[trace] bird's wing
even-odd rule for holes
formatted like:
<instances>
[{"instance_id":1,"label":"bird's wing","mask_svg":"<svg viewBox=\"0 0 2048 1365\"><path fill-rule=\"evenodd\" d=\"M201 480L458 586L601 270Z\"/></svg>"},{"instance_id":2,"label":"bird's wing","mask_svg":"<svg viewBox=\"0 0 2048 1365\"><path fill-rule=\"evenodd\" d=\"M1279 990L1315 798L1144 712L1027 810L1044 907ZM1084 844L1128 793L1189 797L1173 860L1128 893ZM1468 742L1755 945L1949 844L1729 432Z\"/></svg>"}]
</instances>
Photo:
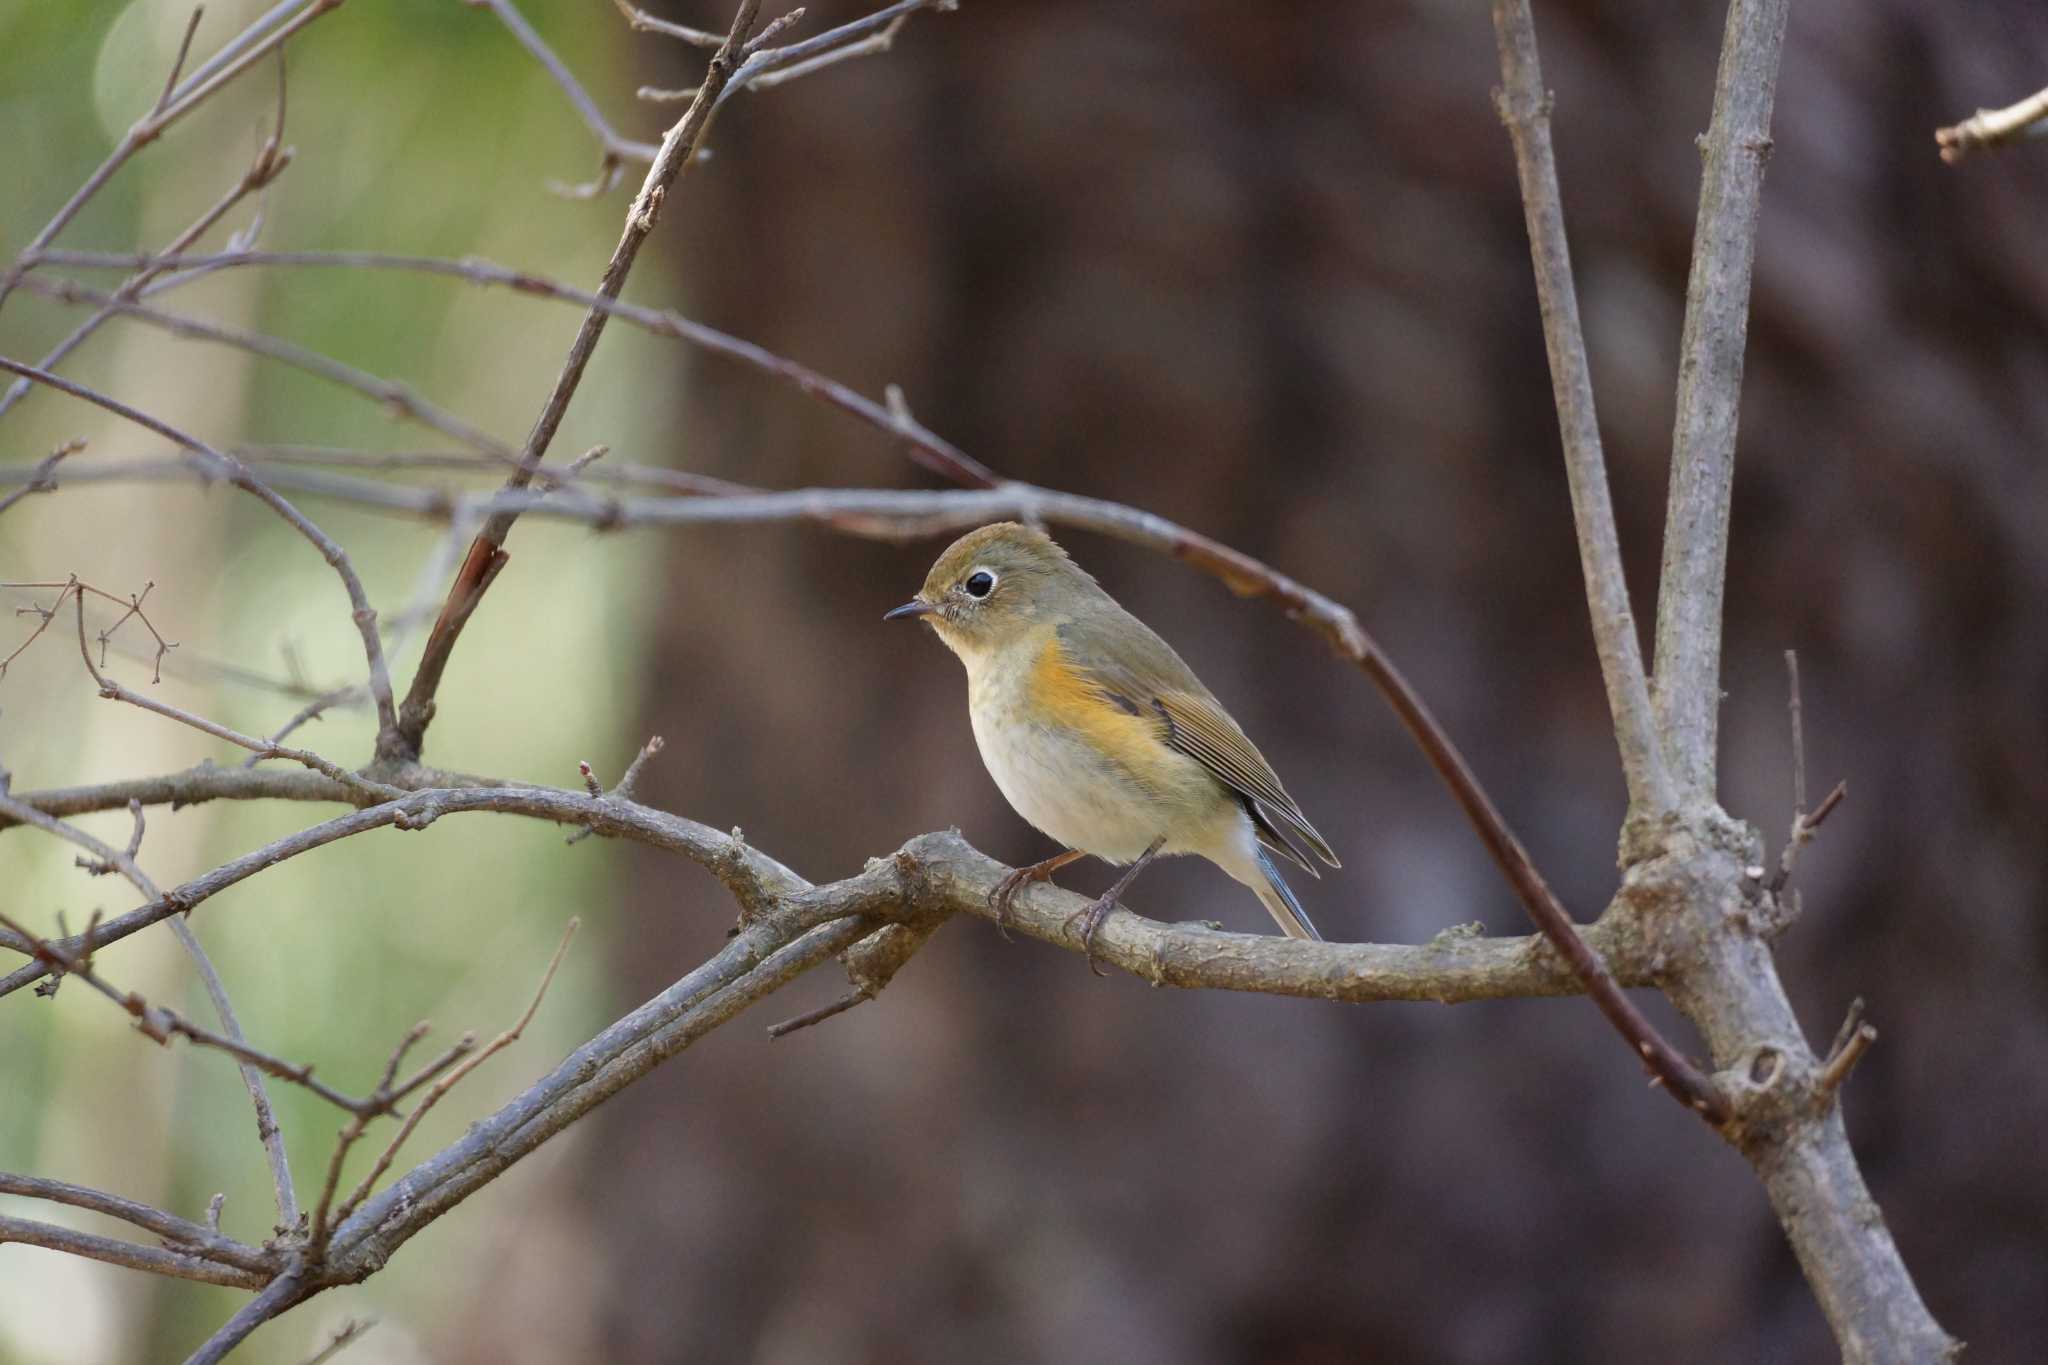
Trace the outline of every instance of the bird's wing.
<instances>
[{"instance_id":1,"label":"bird's wing","mask_svg":"<svg viewBox=\"0 0 2048 1365\"><path fill-rule=\"evenodd\" d=\"M1117 619L1082 619L1058 627L1060 647L1073 670L1108 701L1126 711L1157 718L1164 743L1197 761L1220 781L1243 797L1262 843L1314 874L1315 869L1286 836L1291 832L1332 868L1341 865L1327 843L1306 819L1273 770L1246 735L1173 650L1143 623L1116 607Z\"/></svg>"}]
</instances>

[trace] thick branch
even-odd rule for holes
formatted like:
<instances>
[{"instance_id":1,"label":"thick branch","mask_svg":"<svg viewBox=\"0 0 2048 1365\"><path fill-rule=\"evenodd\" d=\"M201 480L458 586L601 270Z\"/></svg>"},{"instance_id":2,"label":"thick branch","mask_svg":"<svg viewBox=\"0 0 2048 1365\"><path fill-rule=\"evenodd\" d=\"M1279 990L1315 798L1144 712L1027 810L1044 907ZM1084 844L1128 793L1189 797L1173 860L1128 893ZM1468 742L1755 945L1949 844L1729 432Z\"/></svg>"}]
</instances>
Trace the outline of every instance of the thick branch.
<instances>
[{"instance_id":1,"label":"thick branch","mask_svg":"<svg viewBox=\"0 0 2048 1365\"><path fill-rule=\"evenodd\" d=\"M1654 693L1668 760L1683 802L1701 804L1714 800L1724 597L1731 497L1754 254L1765 166L1772 147L1769 131L1789 0L1732 0L1717 78L1712 118L1704 146L1704 166L1681 346L1671 477L1657 617Z\"/></svg>"},{"instance_id":2,"label":"thick branch","mask_svg":"<svg viewBox=\"0 0 2048 1365\"><path fill-rule=\"evenodd\" d=\"M1639 641L1620 554L1571 267L1550 130L1551 97L1543 85L1533 24L1527 0L1495 0L1492 9L1504 81L1497 103L1514 148L1593 631L1634 813L1653 818L1674 807L1674 790L1656 734Z\"/></svg>"}]
</instances>

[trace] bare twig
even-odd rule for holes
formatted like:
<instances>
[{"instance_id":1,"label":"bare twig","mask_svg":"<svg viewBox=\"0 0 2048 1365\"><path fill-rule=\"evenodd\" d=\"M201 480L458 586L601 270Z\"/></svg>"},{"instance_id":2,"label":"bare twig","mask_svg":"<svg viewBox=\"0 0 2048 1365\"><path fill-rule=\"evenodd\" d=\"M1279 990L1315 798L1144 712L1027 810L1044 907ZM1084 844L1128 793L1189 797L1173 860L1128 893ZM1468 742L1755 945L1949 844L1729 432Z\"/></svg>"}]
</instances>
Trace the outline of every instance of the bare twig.
<instances>
[{"instance_id":1,"label":"bare twig","mask_svg":"<svg viewBox=\"0 0 2048 1365\"><path fill-rule=\"evenodd\" d=\"M1953 165L1973 152L2001 147L2021 140L2048 137L2048 89L2044 89L2009 106L1994 110L1980 109L1970 118L1936 130L1935 137L1943 160Z\"/></svg>"},{"instance_id":2,"label":"bare twig","mask_svg":"<svg viewBox=\"0 0 2048 1365\"><path fill-rule=\"evenodd\" d=\"M130 128L118 145L26 246L22 255L30 256L48 246L133 155L177 121L310 23L339 6L344 0L285 0L251 25L171 92L170 96ZM24 272L20 259L0 279L0 306L4 303Z\"/></svg>"},{"instance_id":3,"label":"bare twig","mask_svg":"<svg viewBox=\"0 0 2048 1365\"><path fill-rule=\"evenodd\" d=\"M333 1332L328 1341L321 1349L304 1361L301 1365L324 1365L364 1335L376 1325L376 1318L348 1319Z\"/></svg>"},{"instance_id":4,"label":"bare twig","mask_svg":"<svg viewBox=\"0 0 2048 1365\"><path fill-rule=\"evenodd\" d=\"M613 129L587 91L510 0L465 0L471 7L489 9L562 90L599 143L602 163L598 178L591 186L555 189L572 197L587 198L607 193L615 183L625 162L647 163L656 159L657 146L624 138Z\"/></svg>"},{"instance_id":5,"label":"bare twig","mask_svg":"<svg viewBox=\"0 0 2048 1365\"><path fill-rule=\"evenodd\" d=\"M665 742L661 736L655 734L636 754L610 795L625 800L636 799L637 784L641 773L647 762L663 750ZM580 763L579 767L586 783L586 789L593 800L602 800L607 795L598 783L588 763ZM595 832L593 828L586 827L569 836L566 842L570 844L578 843Z\"/></svg>"},{"instance_id":6,"label":"bare twig","mask_svg":"<svg viewBox=\"0 0 2048 1365\"><path fill-rule=\"evenodd\" d=\"M284 112L281 105L272 131L236 184L166 245L161 255L173 255L188 249L247 196L267 188L291 163L293 152L281 145ZM53 370L119 310L113 300L125 303L138 299L149 284L171 267L145 264L116 290L109 303L102 305L41 359L40 368ZM33 388L31 381L17 377L0 396L0 415L4 415ZM36 252L24 252L20 264L24 271L39 263Z\"/></svg>"},{"instance_id":7,"label":"bare twig","mask_svg":"<svg viewBox=\"0 0 2048 1365\"><path fill-rule=\"evenodd\" d=\"M390 1096L374 1093L358 1100L316 1078L311 1063L291 1063L254 1047L239 1038L209 1030L164 1007L153 1005L139 994L112 986L85 960L36 935L4 912L0 912L0 925L29 944L31 953L43 964L82 981L121 1007L135 1019L138 1031L160 1045L167 1045L171 1037L183 1037L194 1045L220 1051L266 1075L298 1085L340 1109L355 1115L389 1113L405 1091L431 1079L431 1074L416 1079ZM463 1055L467 1048L455 1048L435 1065L444 1068Z\"/></svg>"},{"instance_id":8,"label":"bare twig","mask_svg":"<svg viewBox=\"0 0 2048 1365\"><path fill-rule=\"evenodd\" d=\"M36 1246L164 1276L247 1289L261 1288L269 1278L268 1272L243 1268L193 1253L142 1246L116 1239L0 1214L0 1245L11 1243Z\"/></svg>"},{"instance_id":9,"label":"bare twig","mask_svg":"<svg viewBox=\"0 0 2048 1365\"><path fill-rule=\"evenodd\" d=\"M1730 509L1753 262L1765 167L1772 148L1770 125L1789 0L1734 0L1717 80L1713 116L1703 145L1704 167L1681 346L1669 498L1657 616L1654 696L1669 763L1683 800L1694 805L1714 800L1722 625Z\"/></svg>"},{"instance_id":10,"label":"bare twig","mask_svg":"<svg viewBox=\"0 0 2048 1365\"><path fill-rule=\"evenodd\" d=\"M346 552L291 504L260 481L243 463L124 403L46 371L0 356L0 368L90 402L172 441L184 449L209 457L230 482L262 501L318 549L342 581L353 609L352 616L362 640L368 664L370 690L378 709L381 730L395 728L396 716L389 675L376 625L376 617Z\"/></svg>"},{"instance_id":11,"label":"bare twig","mask_svg":"<svg viewBox=\"0 0 2048 1365\"><path fill-rule=\"evenodd\" d=\"M264 758L288 758L369 796L390 797L397 790L358 775L311 751L289 747L247 735L183 708L137 693L107 676L93 660L86 642L82 594L74 592L81 655L102 699L121 701L173 720L246 749Z\"/></svg>"},{"instance_id":12,"label":"bare twig","mask_svg":"<svg viewBox=\"0 0 2048 1365\"><path fill-rule=\"evenodd\" d=\"M910 15L919 10L951 11L957 7L957 0L900 0L889 6L801 42L773 48L761 46L775 34L764 31L754 42L744 65L729 84L724 99L743 89L771 88L847 60L887 52ZM668 89L644 86L637 92L640 99L656 102L677 102L695 98L699 87ZM800 8L770 26L785 25L803 12Z\"/></svg>"},{"instance_id":13,"label":"bare twig","mask_svg":"<svg viewBox=\"0 0 2048 1365\"><path fill-rule=\"evenodd\" d=\"M1675 807L1675 792L1658 740L1616 530L1571 267L1550 130L1551 97L1542 81L1535 32L1527 0L1495 0L1492 9L1503 78L1496 106L1513 142L1584 576L1594 636L1634 815L1652 820Z\"/></svg>"},{"instance_id":14,"label":"bare twig","mask_svg":"<svg viewBox=\"0 0 2048 1365\"><path fill-rule=\"evenodd\" d=\"M571 917L523 1015L510 1027L438 1079L407 1116L369 1170L335 1213L334 1223L345 1222L370 1194L423 1117L459 1082L483 1064L486 1060L518 1041L536 1013L580 925L579 917ZM323 1217L316 1220L316 1235L311 1245L324 1254L326 1243L317 1230L328 1225Z\"/></svg>"},{"instance_id":15,"label":"bare twig","mask_svg":"<svg viewBox=\"0 0 2048 1365\"><path fill-rule=\"evenodd\" d=\"M417 424L508 465L517 466L517 456L511 447L486 431L414 392L410 386L366 372L325 354L267 334L179 314L68 280L29 274L20 284L25 291L69 303L93 303L101 313L125 315L180 337L228 346L302 371L357 394L392 414Z\"/></svg>"},{"instance_id":16,"label":"bare twig","mask_svg":"<svg viewBox=\"0 0 2048 1365\"><path fill-rule=\"evenodd\" d=\"M1878 1031L1869 1023L1859 1023L1848 1029L1831 1052L1815 1085L1816 1100L1821 1106L1831 1105L1838 1100L1839 1092L1864 1054L1878 1040Z\"/></svg>"},{"instance_id":17,"label":"bare twig","mask_svg":"<svg viewBox=\"0 0 2048 1365\"><path fill-rule=\"evenodd\" d=\"M97 913L87 928L78 955L56 948L0 913L0 920L38 961L79 977L127 1009L143 1032L162 1045L172 1030L236 1055L256 1114L260 1142L272 1173L280 1225L287 1228L297 1221L297 1205L287 1153L262 1074L269 1069L250 1055L244 1035L224 985L202 945L183 921L173 919L172 928L200 977L225 1031L221 1036L190 1025L166 1011L154 1011L137 994L113 990L95 974L90 960L94 947L109 940L101 936ZM0 812L88 850L102 866L115 870L151 902L163 899L161 891L133 860L144 830L141 802L132 800L129 807L135 823L129 851L120 852L80 829L0 794Z\"/></svg>"},{"instance_id":18,"label":"bare twig","mask_svg":"<svg viewBox=\"0 0 2048 1365\"><path fill-rule=\"evenodd\" d=\"M216 1365L259 1327L308 1297L307 1270L302 1260L295 1260L291 1265L268 1282L259 1293L240 1309L211 1337L187 1358L186 1365Z\"/></svg>"},{"instance_id":19,"label":"bare twig","mask_svg":"<svg viewBox=\"0 0 2048 1365\"><path fill-rule=\"evenodd\" d=\"M748 365L796 387L802 393L855 416L903 443L914 461L945 478L968 487L991 488L1001 482L993 471L912 419L907 409L877 402L832 379L755 344L708 327L670 311L633 304L477 258L455 260L364 252L235 252L167 257L136 253L53 251L40 253L38 263L77 268L139 268L150 263L187 272L247 266L395 270L435 274L485 286L497 286L598 311L656 335L680 340ZM205 339L224 341L233 330L206 323ZM83 286L50 284L50 291L87 297ZM171 315L140 310L137 315L165 326ZM736 486L702 487L705 492L728 491Z\"/></svg>"},{"instance_id":20,"label":"bare twig","mask_svg":"<svg viewBox=\"0 0 2048 1365\"><path fill-rule=\"evenodd\" d=\"M51 454L34 466L22 486L0 500L0 514L3 514L21 500L35 493L52 491L58 486L52 476L57 465L67 457L85 449L87 442L81 438L74 438L58 446ZM4 404L0 404L0 412L4 412Z\"/></svg>"},{"instance_id":21,"label":"bare twig","mask_svg":"<svg viewBox=\"0 0 2048 1365\"><path fill-rule=\"evenodd\" d=\"M192 12L172 66L159 96L152 108L152 114L160 114L172 96L204 12L203 6L195 6Z\"/></svg>"},{"instance_id":22,"label":"bare twig","mask_svg":"<svg viewBox=\"0 0 2048 1365\"><path fill-rule=\"evenodd\" d=\"M616 300L674 185L691 163L708 126L715 99L738 65L738 54L753 28L760 0L742 0L725 42L711 61L703 93L667 134L627 215L622 234L599 284L599 296ZM449 591L443 611L428 638L394 732L379 737L378 755L386 759L416 759L432 716L440 680L461 631L506 559L503 544L518 514L502 511L487 519ZM528 485L541 464L608 321L608 311L592 307L576 335L556 383L527 440L519 465L505 486L514 492Z\"/></svg>"},{"instance_id":23,"label":"bare twig","mask_svg":"<svg viewBox=\"0 0 2048 1365\"><path fill-rule=\"evenodd\" d=\"M725 40L725 34L692 28L662 19L637 8L623 0L614 0L615 5L627 21L632 30L638 32L650 32L678 39L700 48L717 49Z\"/></svg>"},{"instance_id":24,"label":"bare twig","mask_svg":"<svg viewBox=\"0 0 2048 1365\"><path fill-rule=\"evenodd\" d=\"M275 1252L242 1243L219 1233L217 1217L202 1225L151 1206L85 1186L0 1171L0 1194L40 1199L120 1219L155 1235L179 1253L260 1274L275 1272L280 1261Z\"/></svg>"}]
</instances>

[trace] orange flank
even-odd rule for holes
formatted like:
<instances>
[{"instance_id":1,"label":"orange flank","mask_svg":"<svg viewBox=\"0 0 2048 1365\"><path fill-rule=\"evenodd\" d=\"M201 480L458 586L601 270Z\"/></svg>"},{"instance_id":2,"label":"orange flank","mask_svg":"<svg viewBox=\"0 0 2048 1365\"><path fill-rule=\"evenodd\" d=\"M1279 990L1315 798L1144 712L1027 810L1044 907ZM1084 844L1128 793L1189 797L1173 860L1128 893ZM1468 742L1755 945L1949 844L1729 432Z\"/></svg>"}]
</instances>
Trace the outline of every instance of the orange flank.
<instances>
[{"instance_id":1,"label":"orange flank","mask_svg":"<svg viewBox=\"0 0 2048 1365\"><path fill-rule=\"evenodd\" d=\"M1163 719L1136 698L1124 698L1106 691L1074 667L1059 636L1050 633L1032 668L1027 693L1027 705L1036 716L1079 734L1102 757L1116 764L1131 778L1152 791L1171 790L1181 775L1172 770L1185 761L1162 744Z\"/></svg>"}]
</instances>

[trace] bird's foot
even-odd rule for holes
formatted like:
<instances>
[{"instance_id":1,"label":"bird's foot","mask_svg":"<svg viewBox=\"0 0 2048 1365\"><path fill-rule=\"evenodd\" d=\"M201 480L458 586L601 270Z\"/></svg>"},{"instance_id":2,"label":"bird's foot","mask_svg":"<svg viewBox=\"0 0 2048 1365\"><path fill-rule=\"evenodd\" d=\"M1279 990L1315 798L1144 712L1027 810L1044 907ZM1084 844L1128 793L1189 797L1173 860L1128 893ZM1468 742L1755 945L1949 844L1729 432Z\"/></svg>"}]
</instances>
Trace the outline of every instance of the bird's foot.
<instances>
[{"instance_id":1,"label":"bird's foot","mask_svg":"<svg viewBox=\"0 0 2048 1365\"><path fill-rule=\"evenodd\" d=\"M1066 926L1070 933L1077 922L1081 924L1079 935L1089 969L1096 975L1105 977L1110 974L1100 968L1094 950L1094 940L1103 922L1118 903L1116 893L1114 888L1067 919Z\"/></svg>"},{"instance_id":2,"label":"bird's foot","mask_svg":"<svg viewBox=\"0 0 2048 1365\"><path fill-rule=\"evenodd\" d=\"M1035 881L1049 881L1056 870L1085 855L1077 851L1070 850L1025 867L1011 870L1002 877L990 895L989 902L999 931L1006 941L1010 940L1009 926L1014 921L1013 905L1016 895L1027 885Z\"/></svg>"}]
</instances>

